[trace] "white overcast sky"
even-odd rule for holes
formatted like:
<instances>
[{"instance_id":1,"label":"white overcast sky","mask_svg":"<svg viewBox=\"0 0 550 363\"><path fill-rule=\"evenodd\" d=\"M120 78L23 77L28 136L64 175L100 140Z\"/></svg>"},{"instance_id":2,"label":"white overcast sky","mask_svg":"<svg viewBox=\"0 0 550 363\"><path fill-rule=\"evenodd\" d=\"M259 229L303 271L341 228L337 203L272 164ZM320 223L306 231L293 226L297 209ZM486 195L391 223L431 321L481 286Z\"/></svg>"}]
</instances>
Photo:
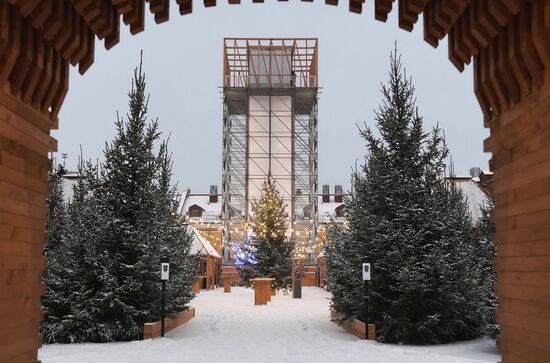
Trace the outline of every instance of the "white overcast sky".
<instances>
[{"instance_id":1,"label":"white overcast sky","mask_svg":"<svg viewBox=\"0 0 550 363\"><path fill-rule=\"evenodd\" d=\"M437 123L444 129L457 174L467 174L471 166L487 169L490 155L483 152L483 141L488 135L488 130L483 128L482 116L473 91L473 78L471 66L460 74L448 60L446 40L436 50L423 41L421 19L411 34L397 27L397 10L393 11L386 24L373 19L373 1L366 1L362 15L349 13L347 0L337 7L325 5L321 0L314 3L293 1L253 4L249 0L240 5L228 5L226 1L218 1L217 7L205 8L200 1L195 1L192 15L180 16L175 2L171 1L171 20L159 25L147 14L145 31L135 36L130 36L128 27L121 26L121 43L107 52L101 43L96 44L95 63L83 77L71 68L70 88L60 115L59 130L52 133L59 141L57 159L63 153L68 153L67 168L75 170L81 144L85 158L102 159L105 140L112 140L117 110L125 115L133 70L139 61L139 51L143 49L148 91L151 95L149 109L151 117L158 117L164 136L171 134L170 148L173 154L174 176L181 190L189 186L193 192L207 192L210 184L221 184L222 128L222 106L219 88L222 82L223 37L319 37L319 83L323 87L319 102L319 184L342 184L348 189L351 166L365 154L365 146L357 131L356 124L374 125L374 110L381 101L380 82L386 82L390 55L396 41L408 74L412 76L416 87L417 102L427 130Z\"/></svg>"}]
</instances>

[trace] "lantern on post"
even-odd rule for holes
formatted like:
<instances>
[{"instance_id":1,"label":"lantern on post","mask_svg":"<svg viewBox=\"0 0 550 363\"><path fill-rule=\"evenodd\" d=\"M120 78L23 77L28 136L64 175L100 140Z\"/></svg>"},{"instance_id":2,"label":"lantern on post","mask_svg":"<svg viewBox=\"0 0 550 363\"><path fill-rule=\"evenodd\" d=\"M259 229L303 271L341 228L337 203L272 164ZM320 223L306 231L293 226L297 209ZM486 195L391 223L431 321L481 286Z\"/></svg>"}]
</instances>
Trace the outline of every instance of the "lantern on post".
<instances>
[{"instance_id":1,"label":"lantern on post","mask_svg":"<svg viewBox=\"0 0 550 363\"><path fill-rule=\"evenodd\" d=\"M364 282L364 313L365 335L365 339L369 340L368 323L368 282L370 281L371 277L371 268L370 263L363 262L362 265L362 278Z\"/></svg>"},{"instance_id":2,"label":"lantern on post","mask_svg":"<svg viewBox=\"0 0 550 363\"><path fill-rule=\"evenodd\" d=\"M170 267L169 260L166 256L165 258L161 258L161 274L160 276L162 284L161 310L161 337L164 337L165 325L165 293L166 281L169 280L169 275Z\"/></svg>"}]
</instances>

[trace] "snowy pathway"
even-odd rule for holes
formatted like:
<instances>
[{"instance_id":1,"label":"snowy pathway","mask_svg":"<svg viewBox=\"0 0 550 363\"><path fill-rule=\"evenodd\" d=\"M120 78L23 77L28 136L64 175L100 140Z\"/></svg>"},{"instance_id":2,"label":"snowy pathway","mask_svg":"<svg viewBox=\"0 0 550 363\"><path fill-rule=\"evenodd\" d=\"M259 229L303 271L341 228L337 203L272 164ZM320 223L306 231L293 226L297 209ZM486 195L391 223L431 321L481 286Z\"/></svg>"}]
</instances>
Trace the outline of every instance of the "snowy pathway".
<instances>
[{"instance_id":1,"label":"snowy pathway","mask_svg":"<svg viewBox=\"0 0 550 363\"><path fill-rule=\"evenodd\" d=\"M234 287L231 294L224 294L222 289L202 293L190 304L196 307L197 314L195 318L183 326L167 334L167 338L125 343L56 345L43 346L38 354L43 363L99 363L108 362L127 363L152 362L233 363L263 362L338 363L370 362L377 363L455 363L496 362L501 359L492 342L484 340L437 346L408 347L370 342L357 339L329 321L328 300L329 294L318 288L304 288L303 299L292 299L287 296L275 296L267 306L253 306L253 290Z\"/></svg>"}]
</instances>

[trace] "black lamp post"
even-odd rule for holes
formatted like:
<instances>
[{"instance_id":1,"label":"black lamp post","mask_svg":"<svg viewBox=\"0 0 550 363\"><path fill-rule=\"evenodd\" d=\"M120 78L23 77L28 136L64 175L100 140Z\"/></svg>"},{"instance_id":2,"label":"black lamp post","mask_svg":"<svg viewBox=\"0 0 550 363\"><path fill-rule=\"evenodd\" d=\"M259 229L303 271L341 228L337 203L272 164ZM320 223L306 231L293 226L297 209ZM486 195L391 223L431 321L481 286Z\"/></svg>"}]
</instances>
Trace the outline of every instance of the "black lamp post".
<instances>
[{"instance_id":1,"label":"black lamp post","mask_svg":"<svg viewBox=\"0 0 550 363\"><path fill-rule=\"evenodd\" d=\"M169 280L169 273L170 267L169 260L166 256L165 258L161 258L161 278L162 286L161 309L161 337L164 337L165 327L165 293L166 281Z\"/></svg>"},{"instance_id":2,"label":"black lamp post","mask_svg":"<svg viewBox=\"0 0 550 363\"><path fill-rule=\"evenodd\" d=\"M362 267L362 276L364 283L364 313L365 335L365 339L367 340L369 339L368 322L369 309L368 306L369 299L368 288L368 284L371 278L371 268L370 263L368 263L363 260Z\"/></svg>"}]
</instances>

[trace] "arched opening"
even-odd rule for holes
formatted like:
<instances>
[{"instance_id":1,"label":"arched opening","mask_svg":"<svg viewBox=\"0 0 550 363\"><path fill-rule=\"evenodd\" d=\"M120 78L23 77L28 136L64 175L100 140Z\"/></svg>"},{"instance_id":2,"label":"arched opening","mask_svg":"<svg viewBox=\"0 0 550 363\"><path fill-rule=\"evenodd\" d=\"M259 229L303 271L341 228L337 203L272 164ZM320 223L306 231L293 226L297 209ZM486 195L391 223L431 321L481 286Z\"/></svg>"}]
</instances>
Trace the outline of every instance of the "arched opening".
<instances>
[{"instance_id":1,"label":"arched opening","mask_svg":"<svg viewBox=\"0 0 550 363\"><path fill-rule=\"evenodd\" d=\"M254 36L270 38L280 33L284 36L317 37L319 41L320 102L319 107L319 182L331 185L343 184L345 190L349 189L349 168L363 151L363 143L356 131L356 124L370 119L379 99L379 85L386 77L388 56L396 41L417 87L419 107L428 128L439 122L446 130L447 143L452 150L461 150L461 157L455 157L456 171L465 173L479 162L487 167L488 154L483 154L482 141L490 134L479 121L482 116L471 89L472 67L468 67L461 75L447 59L446 43L435 50L423 40L422 28L409 33L396 27L397 13L390 14L387 24L349 13L345 7L338 8L319 3L300 2L296 4L284 3L233 5L222 3L213 8L196 7L191 17L177 17L156 27L147 16L147 30L134 37L126 29L121 32L121 46L108 50L98 46L95 55L97 62L82 77L71 67L71 86L59 115L61 127L51 133L59 142L58 151L69 154L67 165L75 165L81 143L85 154L93 158L101 156L105 132L110 132L115 111L126 103L125 92L131 73L125 69L134 64L140 49L144 49L143 58L148 80L147 86L151 93L151 114L159 117L161 129L170 132L173 146L175 175L194 192L207 192L208 183L218 183L221 178L221 167L202 167L208 164L217 165L221 162L222 122L219 88L222 84L223 38L228 35L245 36L251 27L256 30ZM86 139L80 141L72 136L79 132L86 133ZM169 39L178 46L165 47L164 39ZM376 37L360 37L362 30L367 34L380 34ZM262 19L261 27L258 20L249 20L254 15ZM285 19L285 29L281 30L281 19ZM202 36L188 36L193 31ZM474 147L464 147L465 140ZM445 77L447 87L440 82ZM198 168L207 169L193 174ZM104 87L108 78L110 87Z\"/></svg>"},{"instance_id":2,"label":"arched opening","mask_svg":"<svg viewBox=\"0 0 550 363\"><path fill-rule=\"evenodd\" d=\"M548 174L550 159L548 132L549 128L550 72L550 4L543 0L499 0L495 2L419 0L403 0L398 3L399 26L409 31L423 12L425 40L432 45L449 35L449 59L459 69L474 61L474 90L484 115L485 124L491 131L491 137L485 141L485 149L493 153L491 164L495 177L497 234L500 308L499 317L502 328L502 348L505 361L537 361L549 355L545 325L548 321L548 296L550 285L546 277L550 263L547 251L550 232L548 228L550 197ZM0 343L6 361L36 361L36 348L41 344L36 328L40 320L41 272L44 266L41 250L44 239L43 222L45 218L43 200L46 190L47 152L56 148L56 141L50 135L50 130L57 127L58 115L68 88L69 64L77 65L83 73L93 64L95 36L102 38L109 49L118 42L121 22L128 24L133 34L142 31L146 3L141 0L68 1L4 0L0 3L0 63L1 159L0 180L2 184L0 204L2 238L0 256L1 283L6 292L1 298L3 314L8 317L0 331L5 332L17 328L19 333ZM168 20L169 0L152 0L148 4L158 23ZM385 21L394 1L375 1L375 18ZM183 15L192 11L192 0L177 0L179 10ZM361 13L362 0L349 0L351 12ZM204 6L215 6L215 1L205 0ZM335 5L337 1L326 0L328 4Z\"/></svg>"}]
</instances>

